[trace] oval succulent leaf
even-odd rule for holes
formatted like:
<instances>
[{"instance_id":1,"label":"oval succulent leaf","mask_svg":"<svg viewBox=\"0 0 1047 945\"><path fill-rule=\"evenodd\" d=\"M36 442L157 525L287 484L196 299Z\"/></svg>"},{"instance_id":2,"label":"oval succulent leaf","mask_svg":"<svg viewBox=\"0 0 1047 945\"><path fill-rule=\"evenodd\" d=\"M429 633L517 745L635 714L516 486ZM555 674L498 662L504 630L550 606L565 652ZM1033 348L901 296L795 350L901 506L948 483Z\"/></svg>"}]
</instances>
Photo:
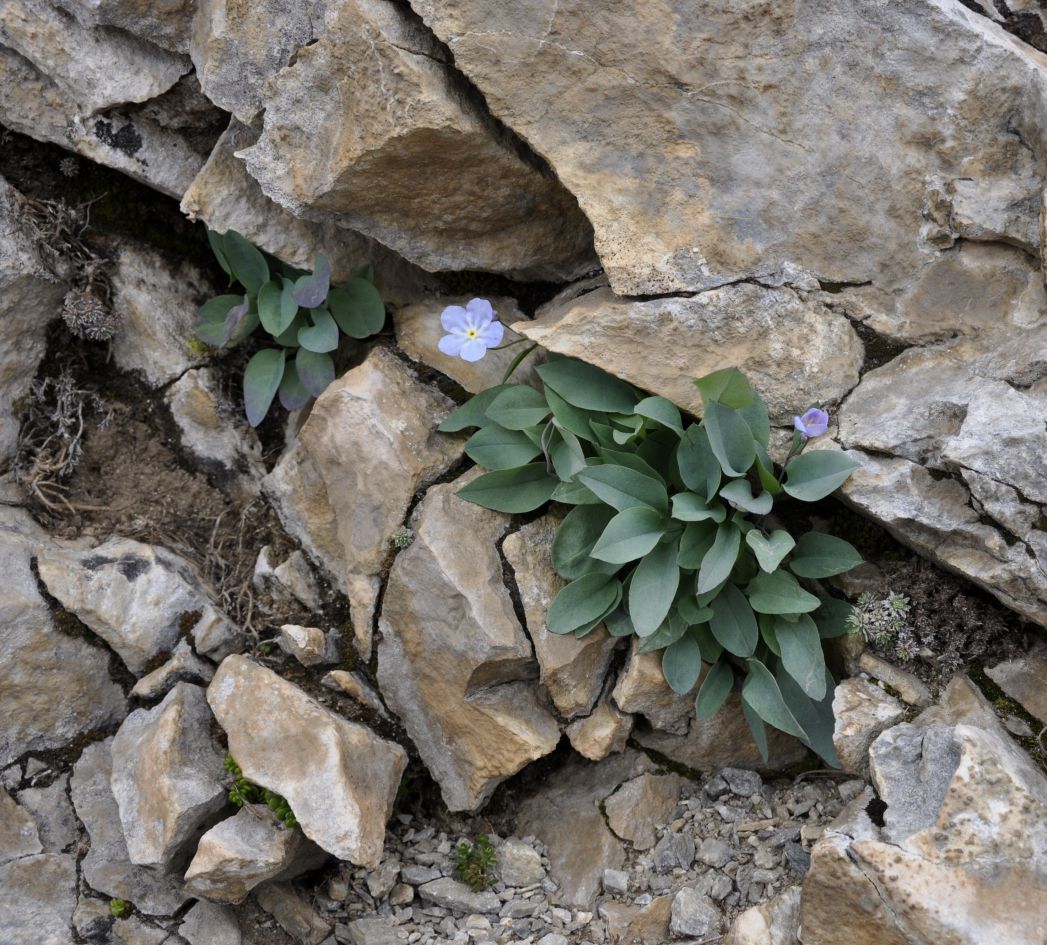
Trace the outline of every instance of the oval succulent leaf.
<instances>
[{"instance_id":1,"label":"oval succulent leaf","mask_svg":"<svg viewBox=\"0 0 1047 945\"><path fill-rule=\"evenodd\" d=\"M810 502L817 501L831 494L846 481L859 464L848 456L842 453L828 450L822 450L814 452L802 454L790 462L787 467L787 477L784 487L786 493L800 500Z\"/></svg>"},{"instance_id":2,"label":"oval succulent leaf","mask_svg":"<svg viewBox=\"0 0 1047 945\"><path fill-rule=\"evenodd\" d=\"M673 604L679 584L680 571L676 563L677 541L667 541L658 545L641 560L633 573L629 588L628 611L638 636L645 637L654 633L666 618Z\"/></svg>"},{"instance_id":3,"label":"oval succulent leaf","mask_svg":"<svg viewBox=\"0 0 1047 945\"><path fill-rule=\"evenodd\" d=\"M665 515L668 510L668 497L665 487L661 482L627 467L609 464L588 467L578 474L578 480L606 503L620 511L637 506L647 506Z\"/></svg>"},{"instance_id":4,"label":"oval succulent leaf","mask_svg":"<svg viewBox=\"0 0 1047 945\"><path fill-rule=\"evenodd\" d=\"M381 330L385 323L386 316L384 303L377 290L370 281L359 277L353 277L343 286L330 288L327 298L327 305L337 323L348 336L358 340L372 336Z\"/></svg>"},{"instance_id":5,"label":"oval succulent leaf","mask_svg":"<svg viewBox=\"0 0 1047 945\"><path fill-rule=\"evenodd\" d=\"M721 478L721 466L711 448L706 430L697 423L687 428L678 445L676 458L681 479L687 488L711 501L716 494Z\"/></svg>"},{"instance_id":6,"label":"oval succulent leaf","mask_svg":"<svg viewBox=\"0 0 1047 945\"><path fill-rule=\"evenodd\" d=\"M547 626L550 632L558 634L572 633L577 629L604 615L621 591L620 583L609 575L598 573L590 573L581 577L562 588L550 606L547 618Z\"/></svg>"},{"instance_id":7,"label":"oval succulent leaf","mask_svg":"<svg viewBox=\"0 0 1047 945\"><path fill-rule=\"evenodd\" d=\"M279 388L283 376L285 364L285 354L283 350L273 349L265 349L256 353L247 364L244 376L244 395L246 416L250 426L257 427L265 417Z\"/></svg>"},{"instance_id":8,"label":"oval succulent leaf","mask_svg":"<svg viewBox=\"0 0 1047 945\"><path fill-rule=\"evenodd\" d=\"M679 435L683 434L682 418L678 407L670 401L665 398L657 396L652 396L640 401L634 408L636 414L650 419L675 432Z\"/></svg>"},{"instance_id":9,"label":"oval succulent leaf","mask_svg":"<svg viewBox=\"0 0 1047 945\"><path fill-rule=\"evenodd\" d=\"M757 529L752 529L746 535L746 542L754 553L761 569L769 574L776 570L789 552L795 547L795 543L791 536L785 531L780 529L773 532L769 536Z\"/></svg>"},{"instance_id":10,"label":"oval succulent leaf","mask_svg":"<svg viewBox=\"0 0 1047 945\"><path fill-rule=\"evenodd\" d=\"M717 534L716 524L712 521L687 523L681 538L678 556L678 565L685 570L697 571L716 538Z\"/></svg>"},{"instance_id":11,"label":"oval succulent leaf","mask_svg":"<svg viewBox=\"0 0 1047 945\"><path fill-rule=\"evenodd\" d=\"M803 614L816 610L821 604L820 599L801 588L793 576L784 571L779 570L772 573L760 573L748 584L747 591L749 601L754 611L767 614Z\"/></svg>"},{"instance_id":12,"label":"oval succulent leaf","mask_svg":"<svg viewBox=\"0 0 1047 945\"><path fill-rule=\"evenodd\" d=\"M770 493L765 491L754 497L749 482L744 479L736 479L725 485L720 491L720 496L739 508L756 515L765 515L769 513L773 505L773 498Z\"/></svg>"},{"instance_id":13,"label":"oval succulent leaf","mask_svg":"<svg viewBox=\"0 0 1047 945\"><path fill-rule=\"evenodd\" d=\"M786 705L778 685L773 676L764 664L755 659L748 659L749 672L742 689L742 700L766 723L784 732L806 741L808 736Z\"/></svg>"},{"instance_id":14,"label":"oval succulent leaf","mask_svg":"<svg viewBox=\"0 0 1047 945\"><path fill-rule=\"evenodd\" d=\"M775 634L781 653L782 664L787 673L798 683L807 696L816 701L824 698L826 690L825 685L826 669L820 636L812 618L805 614L793 623L779 617L775 619Z\"/></svg>"},{"instance_id":15,"label":"oval succulent leaf","mask_svg":"<svg viewBox=\"0 0 1047 945\"><path fill-rule=\"evenodd\" d=\"M707 407L710 402L717 402L725 406L735 408L744 408L753 401L754 392L748 380L740 370L732 367L716 371L694 381Z\"/></svg>"},{"instance_id":16,"label":"oval succulent leaf","mask_svg":"<svg viewBox=\"0 0 1047 945\"><path fill-rule=\"evenodd\" d=\"M666 523L664 516L654 509L644 506L639 506L621 511L611 519L590 553L596 559L615 564L623 564L642 558L654 548L665 533Z\"/></svg>"},{"instance_id":17,"label":"oval succulent leaf","mask_svg":"<svg viewBox=\"0 0 1047 945\"><path fill-rule=\"evenodd\" d=\"M493 423L475 432L465 443L465 453L477 463L491 470L500 470L509 469L526 464L536 457L541 451L527 435L521 431L508 430Z\"/></svg>"},{"instance_id":18,"label":"oval succulent leaf","mask_svg":"<svg viewBox=\"0 0 1047 945\"><path fill-rule=\"evenodd\" d=\"M244 295L241 302L228 310L222 332L221 345L227 345L237 332L243 321L247 316L250 308L250 300L248 296Z\"/></svg>"},{"instance_id":19,"label":"oval succulent leaf","mask_svg":"<svg viewBox=\"0 0 1047 945\"><path fill-rule=\"evenodd\" d=\"M800 537L789 563L789 568L800 577L811 578L823 578L843 573L863 562L862 558L852 545L843 540L827 534L811 531Z\"/></svg>"},{"instance_id":20,"label":"oval succulent leaf","mask_svg":"<svg viewBox=\"0 0 1047 945\"><path fill-rule=\"evenodd\" d=\"M540 365L536 370L545 385L551 388L564 400L573 406L587 410L627 414L631 413L638 399L629 385L591 365L574 359L560 358Z\"/></svg>"},{"instance_id":21,"label":"oval succulent leaf","mask_svg":"<svg viewBox=\"0 0 1047 945\"><path fill-rule=\"evenodd\" d=\"M544 397L537 391L525 385L512 385L499 393L486 410L486 417L507 429L523 430L542 422L549 414L550 410Z\"/></svg>"},{"instance_id":22,"label":"oval succulent leaf","mask_svg":"<svg viewBox=\"0 0 1047 945\"><path fill-rule=\"evenodd\" d=\"M701 654L698 643L692 636L686 634L663 650L662 669L665 680L676 693L683 695L691 691L697 682L701 671L702 663Z\"/></svg>"},{"instance_id":23,"label":"oval succulent leaf","mask_svg":"<svg viewBox=\"0 0 1047 945\"><path fill-rule=\"evenodd\" d=\"M716 523L722 523L726 517L726 509L718 502L710 503L700 496L690 492L682 492L672 496L672 517L678 521L695 522L710 520Z\"/></svg>"},{"instance_id":24,"label":"oval succulent leaf","mask_svg":"<svg viewBox=\"0 0 1047 945\"><path fill-rule=\"evenodd\" d=\"M545 462L525 465L514 469L493 471L477 477L457 492L460 497L483 507L496 511L513 514L533 511L548 502L559 481L547 472Z\"/></svg>"},{"instance_id":25,"label":"oval succulent leaf","mask_svg":"<svg viewBox=\"0 0 1047 945\"><path fill-rule=\"evenodd\" d=\"M300 380L295 362L285 363L285 370L279 388L279 399L282 406L290 411L299 409L309 403L313 396L304 386Z\"/></svg>"},{"instance_id":26,"label":"oval succulent leaf","mask_svg":"<svg viewBox=\"0 0 1047 945\"><path fill-rule=\"evenodd\" d=\"M703 681L696 698L695 703L696 716L701 721L711 718L719 709L730 694L734 684L734 675L730 665L726 660L716 660Z\"/></svg>"},{"instance_id":27,"label":"oval succulent leaf","mask_svg":"<svg viewBox=\"0 0 1047 945\"><path fill-rule=\"evenodd\" d=\"M553 542L551 554L553 566L557 573L566 580L573 580L592 570L591 551L614 516L614 511L605 505L579 505L566 515L558 530Z\"/></svg>"},{"instance_id":28,"label":"oval succulent leaf","mask_svg":"<svg viewBox=\"0 0 1047 945\"><path fill-rule=\"evenodd\" d=\"M339 337L337 324L329 313L325 309L315 308L310 310L311 326L301 328L298 333L298 341L301 347L316 353L328 353L335 350L338 346Z\"/></svg>"},{"instance_id":29,"label":"oval succulent leaf","mask_svg":"<svg viewBox=\"0 0 1047 945\"><path fill-rule=\"evenodd\" d=\"M243 303L245 297L241 295L231 295L227 294L212 298L202 306L199 312L195 331L198 338L205 343L214 347L221 347L224 343L226 321L230 311Z\"/></svg>"},{"instance_id":30,"label":"oval succulent leaf","mask_svg":"<svg viewBox=\"0 0 1047 945\"><path fill-rule=\"evenodd\" d=\"M710 446L725 475L732 477L743 476L753 464L756 455L754 438L750 429L743 417L735 410L714 401L707 404L703 424L708 436Z\"/></svg>"},{"instance_id":31,"label":"oval succulent leaf","mask_svg":"<svg viewBox=\"0 0 1047 945\"><path fill-rule=\"evenodd\" d=\"M727 579L737 560L740 549L741 532L732 522L725 522L719 526L713 544L702 560L697 580L696 588L698 595L711 591Z\"/></svg>"},{"instance_id":32,"label":"oval succulent leaf","mask_svg":"<svg viewBox=\"0 0 1047 945\"><path fill-rule=\"evenodd\" d=\"M751 607L740 590L732 584L728 584L710 604L713 614L709 622L710 629L717 642L726 650L736 656L749 657L754 653L759 638L757 622Z\"/></svg>"},{"instance_id":33,"label":"oval succulent leaf","mask_svg":"<svg viewBox=\"0 0 1047 945\"><path fill-rule=\"evenodd\" d=\"M835 684L830 674L826 670L825 679L825 696L819 700L813 700L804 693L793 679L780 668L775 674L782 696L789 710L807 734L806 744L821 756L831 767L840 768L840 763L833 740L835 722L832 706Z\"/></svg>"},{"instance_id":34,"label":"oval succulent leaf","mask_svg":"<svg viewBox=\"0 0 1047 945\"><path fill-rule=\"evenodd\" d=\"M290 295L290 284L286 283L282 289L275 281L269 280L259 290L257 302L259 316L263 329L275 338L284 333L290 326L298 310L298 306Z\"/></svg>"},{"instance_id":35,"label":"oval succulent leaf","mask_svg":"<svg viewBox=\"0 0 1047 945\"><path fill-rule=\"evenodd\" d=\"M637 652L651 652L663 649L671 645L681 638L687 631L688 627L687 622L677 612L672 612L654 634L641 640L637 648Z\"/></svg>"},{"instance_id":36,"label":"oval succulent leaf","mask_svg":"<svg viewBox=\"0 0 1047 945\"><path fill-rule=\"evenodd\" d=\"M439 432L450 433L456 432L473 427L482 427L487 421L486 410L497 397L504 391L509 389L514 385L500 385L485 390L475 395L453 411L448 416L438 427Z\"/></svg>"},{"instance_id":37,"label":"oval succulent leaf","mask_svg":"<svg viewBox=\"0 0 1047 945\"><path fill-rule=\"evenodd\" d=\"M331 266L325 253L320 252L316 254L313 272L299 278L294 285L293 296L298 305L304 308L316 308L322 305L326 299L330 288Z\"/></svg>"},{"instance_id":38,"label":"oval succulent leaf","mask_svg":"<svg viewBox=\"0 0 1047 945\"><path fill-rule=\"evenodd\" d=\"M236 231L230 230L223 236L223 248L225 256L234 276L251 295L257 294L264 283L269 280L269 268L263 254Z\"/></svg>"}]
</instances>

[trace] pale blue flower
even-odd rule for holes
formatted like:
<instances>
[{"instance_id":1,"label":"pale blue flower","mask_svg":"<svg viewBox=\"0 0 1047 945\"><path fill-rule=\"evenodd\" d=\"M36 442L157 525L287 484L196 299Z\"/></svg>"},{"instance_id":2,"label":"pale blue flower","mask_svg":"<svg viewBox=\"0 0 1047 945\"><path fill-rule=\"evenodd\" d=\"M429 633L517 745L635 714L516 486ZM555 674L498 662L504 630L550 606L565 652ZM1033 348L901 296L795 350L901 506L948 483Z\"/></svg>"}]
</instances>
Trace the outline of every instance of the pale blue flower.
<instances>
[{"instance_id":1,"label":"pale blue flower","mask_svg":"<svg viewBox=\"0 0 1047 945\"><path fill-rule=\"evenodd\" d=\"M505 327L494 318L495 313L489 301L477 298L469 301L465 307L454 305L446 307L441 315L441 325L448 334L441 338L438 344L439 350L446 355L457 356L468 362L474 362L483 358L488 349L501 344Z\"/></svg>"},{"instance_id":2,"label":"pale blue flower","mask_svg":"<svg viewBox=\"0 0 1047 945\"><path fill-rule=\"evenodd\" d=\"M801 416L794 417L794 425L796 430L807 438L816 437L822 435L828 430L829 416L827 412L817 407L811 407Z\"/></svg>"}]
</instances>

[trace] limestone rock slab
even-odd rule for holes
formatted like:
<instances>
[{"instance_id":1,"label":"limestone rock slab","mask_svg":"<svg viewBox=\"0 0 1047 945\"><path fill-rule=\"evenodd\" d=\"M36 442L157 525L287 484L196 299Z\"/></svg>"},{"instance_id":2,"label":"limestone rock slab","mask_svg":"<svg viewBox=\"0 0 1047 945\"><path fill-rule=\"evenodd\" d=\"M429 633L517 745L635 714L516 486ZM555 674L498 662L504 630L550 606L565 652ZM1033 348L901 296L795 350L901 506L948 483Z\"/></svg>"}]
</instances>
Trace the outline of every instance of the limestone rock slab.
<instances>
[{"instance_id":1,"label":"limestone rock slab","mask_svg":"<svg viewBox=\"0 0 1047 945\"><path fill-rule=\"evenodd\" d=\"M69 774L65 773L55 778L51 784L45 787L26 788L18 793L18 804L32 816L43 848L42 853L66 853L79 838L80 833L68 794Z\"/></svg>"},{"instance_id":2,"label":"limestone rock slab","mask_svg":"<svg viewBox=\"0 0 1047 945\"><path fill-rule=\"evenodd\" d=\"M627 296L700 290L797 267L831 284L872 282L866 294L886 309L894 304L893 294L941 250L927 238L925 207L941 183L970 178L985 189L1013 190L1015 180L1026 186L1017 202L1043 191L1042 155L1023 145L1041 134L1045 76L1041 54L954 0L848 0L831 6L807 0L777 6L724 0L697 5L680 0L646 3L613 2L595 18L586 0L535 0L494 9L484 0L418 0L412 6L452 52L456 65L479 87L492 111L543 155L594 224L597 251L617 293Z\"/></svg>"},{"instance_id":3,"label":"limestone rock slab","mask_svg":"<svg viewBox=\"0 0 1047 945\"><path fill-rule=\"evenodd\" d=\"M843 770L862 775L868 770L868 750L879 734L905 717L905 708L899 701L879 687L866 680L858 678L847 678L837 685L833 699L833 715L835 719L833 742Z\"/></svg>"},{"instance_id":4,"label":"limestone rock slab","mask_svg":"<svg viewBox=\"0 0 1047 945\"><path fill-rule=\"evenodd\" d=\"M199 651L219 657L235 650L241 641L239 631L211 602L205 588L190 563L168 550L127 539L114 538L90 550L43 550L37 559L40 576L50 594L111 646L135 675L143 675L157 658L172 651L183 632L188 631Z\"/></svg>"},{"instance_id":5,"label":"limestone rock slab","mask_svg":"<svg viewBox=\"0 0 1047 945\"><path fill-rule=\"evenodd\" d=\"M229 741L229 751L247 779L284 796L306 836L328 852L359 865L375 865L381 857L385 828L408 756L399 745L377 737L370 729L337 716L306 695L301 689L243 656L230 656L221 664L207 691L209 702Z\"/></svg>"},{"instance_id":6,"label":"limestone rock slab","mask_svg":"<svg viewBox=\"0 0 1047 945\"><path fill-rule=\"evenodd\" d=\"M643 773L621 785L604 803L608 824L618 837L630 842L634 849L643 851L653 847L657 839L656 828L670 820L672 812L680 798L683 782L679 775Z\"/></svg>"},{"instance_id":7,"label":"limestone rock slab","mask_svg":"<svg viewBox=\"0 0 1047 945\"><path fill-rule=\"evenodd\" d=\"M183 889L180 878L132 864L129 858L118 806L111 788L112 760L111 749L113 738L91 744L85 749L74 767L70 783L70 794L77 816L87 829L89 848L81 864L83 878L91 888L105 895L130 901L141 911L150 915L168 915L174 912L190 897Z\"/></svg>"},{"instance_id":8,"label":"limestone rock slab","mask_svg":"<svg viewBox=\"0 0 1047 945\"><path fill-rule=\"evenodd\" d=\"M282 58L281 45L299 46L293 62L274 74L265 87L263 131L257 143L242 153L248 168L267 195L300 216L331 220L369 235L427 270L489 270L527 278L571 279L594 268L591 229L573 196L514 140L461 87L445 53L415 18L381 0L345 0L311 22L306 8L289 21L281 8L278 31L261 28L253 17L239 31ZM242 121L251 117L234 108Z\"/></svg>"},{"instance_id":9,"label":"limestone rock slab","mask_svg":"<svg viewBox=\"0 0 1047 945\"><path fill-rule=\"evenodd\" d=\"M41 854L14 860L0 867L0 940L11 945L70 945L73 941L71 922L76 902L77 876L75 856L67 854Z\"/></svg>"},{"instance_id":10,"label":"limestone rock slab","mask_svg":"<svg viewBox=\"0 0 1047 945\"><path fill-rule=\"evenodd\" d=\"M1047 646L1041 644L1022 657L1000 663L995 666L986 669L986 674L1010 697L1018 702L1032 715L1041 721L1047 718Z\"/></svg>"},{"instance_id":11,"label":"limestone rock slab","mask_svg":"<svg viewBox=\"0 0 1047 945\"><path fill-rule=\"evenodd\" d=\"M574 298L572 292L540 309L534 321L515 322L513 329L554 352L583 359L646 390L665 397L699 416L702 412L701 397L692 380L728 365L740 368L766 399L772 422L791 426L793 416L814 401L837 402L858 383L864 347L846 318L789 287L773 287L744 283L703 292L693 297L638 300L619 298L608 287L597 288Z\"/></svg>"},{"instance_id":12,"label":"limestone rock slab","mask_svg":"<svg viewBox=\"0 0 1047 945\"><path fill-rule=\"evenodd\" d=\"M620 711L606 693L597 703L590 715L576 719L567 726L565 732L573 748L584 757L592 761L598 761L610 755L624 750L633 727L633 717Z\"/></svg>"},{"instance_id":13,"label":"limestone rock slab","mask_svg":"<svg viewBox=\"0 0 1047 945\"><path fill-rule=\"evenodd\" d=\"M183 682L177 683L160 704L150 710L138 709L126 718L114 738L111 750L112 763L111 786L119 811L131 863L169 870L227 802L226 791L222 783L224 758L210 732L212 717L202 688Z\"/></svg>"},{"instance_id":14,"label":"limestone rock slab","mask_svg":"<svg viewBox=\"0 0 1047 945\"><path fill-rule=\"evenodd\" d=\"M507 517L457 498L455 492L476 475L473 470L452 483L431 487L411 518L416 539L398 555L389 574L379 626L378 681L387 705L403 722L450 810L475 810L485 802L498 783L554 749L560 738L556 719L539 703L533 681L538 666L503 583L497 544L507 527Z\"/></svg>"},{"instance_id":15,"label":"limestone rock slab","mask_svg":"<svg viewBox=\"0 0 1047 945\"><path fill-rule=\"evenodd\" d=\"M0 574L5 575L0 594L0 625L5 629L0 641L0 689L3 693L4 724L0 729L0 768L29 750L43 751L66 745L82 733L117 724L127 712L122 689L108 677L108 655L101 649L56 630L48 606L40 595L29 560L47 541L26 513L8 508L0 510Z\"/></svg>"},{"instance_id":16,"label":"limestone rock slab","mask_svg":"<svg viewBox=\"0 0 1047 945\"><path fill-rule=\"evenodd\" d=\"M43 848L36 825L32 816L9 795L7 791L0 787L0 865L9 861L43 852Z\"/></svg>"},{"instance_id":17,"label":"limestone rock slab","mask_svg":"<svg viewBox=\"0 0 1047 945\"><path fill-rule=\"evenodd\" d=\"M548 608L566 582L556 574L551 565L552 544L561 519L548 515L523 526L504 540L502 547L506 560L513 569L528 630L540 668L540 678L559 713L568 719L591 711L600 693L617 643L601 624L580 641L572 635L551 634L546 625Z\"/></svg>"},{"instance_id":18,"label":"limestone rock slab","mask_svg":"<svg viewBox=\"0 0 1047 945\"><path fill-rule=\"evenodd\" d=\"M331 574L337 586L349 596L357 647L365 657L369 656L373 614L380 584L379 576L390 548L390 542L418 489L441 473L459 455L459 441L435 431L452 406L450 399L420 383L410 369L384 348L374 348L363 363L333 382L315 403L294 444L263 483L286 529L300 541L305 550Z\"/></svg>"}]
</instances>

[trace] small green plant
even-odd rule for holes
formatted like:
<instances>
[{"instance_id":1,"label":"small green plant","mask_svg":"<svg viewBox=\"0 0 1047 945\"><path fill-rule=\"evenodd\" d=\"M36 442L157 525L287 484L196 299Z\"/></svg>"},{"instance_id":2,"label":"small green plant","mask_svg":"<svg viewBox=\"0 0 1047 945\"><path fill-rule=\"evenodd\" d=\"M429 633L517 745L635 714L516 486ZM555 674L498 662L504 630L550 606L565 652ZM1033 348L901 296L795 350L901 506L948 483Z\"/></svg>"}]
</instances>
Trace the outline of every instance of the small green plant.
<instances>
[{"instance_id":1,"label":"small green plant","mask_svg":"<svg viewBox=\"0 0 1047 945\"><path fill-rule=\"evenodd\" d=\"M414 530L406 526L401 526L393 535L391 540L394 547L399 550L407 549L415 539L415 534Z\"/></svg>"},{"instance_id":2,"label":"small green plant","mask_svg":"<svg viewBox=\"0 0 1047 945\"><path fill-rule=\"evenodd\" d=\"M764 402L738 369L722 370L696 381L705 407L701 423L685 422L678 408L664 397L649 397L589 364L555 357L536 368L543 389L508 382L480 393L455 411L439 428L447 433L476 427L465 446L466 455L489 470L458 491L461 498L504 513L531 513L551 500L573 506L560 526L552 548L552 566L568 582L549 607L548 630L581 638L602 622L613 636L637 635L641 652L661 650L663 675L676 693L688 693L697 685L705 662L709 667L695 699L698 718L711 718L738 684L743 711L760 750L767 758L766 723L799 738L833 765L832 679L826 668L821 640L845 633L849 605L806 588L801 582L843 573L862 560L848 542L813 530L796 540L767 517L778 499L814 502L829 495L848 478L857 463L832 449L802 453L808 439L826 432L829 415L816 404L796 419L792 448L780 474L767 455L771 426Z\"/></svg>"},{"instance_id":3,"label":"small green plant","mask_svg":"<svg viewBox=\"0 0 1047 945\"><path fill-rule=\"evenodd\" d=\"M286 799L277 793L248 781L244 777L241 769L231 755L227 755L224 764L226 769L233 777L233 782L228 795L230 802L239 808L247 804L264 803L284 826L290 829L297 827L298 823Z\"/></svg>"},{"instance_id":4,"label":"small green plant","mask_svg":"<svg viewBox=\"0 0 1047 945\"><path fill-rule=\"evenodd\" d=\"M217 260L233 284L238 283L243 293L222 295L208 301L200 310L196 331L198 341L216 349L237 346L261 327L277 346L264 348L251 356L244 373L245 413L251 426L260 425L276 396L287 410L299 409L321 393L335 377L334 354L345 337L362 340L380 331L386 318L384 304L374 285L371 266L360 267L343 286L331 286L331 266L325 254L317 253L313 273L302 271L265 255L232 229L223 235L208 231L208 238Z\"/></svg>"},{"instance_id":5,"label":"small green plant","mask_svg":"<svg viewBox=\"0 0 1047 945\"><path fill-rule=\"evenodd\" d=\"M474 892L480 892L489 888L497 880L497 853L485 834L478 834L473 842L463 841L459 843L454 852L454 863L455 875Z\"/></svg>"},{"instance_id":6,"label":"small green plant","mask_svg":"<svg viewBox=\"0 0 1047 945\"><path fill-rule=\"evenodd\" d=\"M847 619L847 628L852 634L859 635L867 642L905 662L912 660L916 654L918 643L909 626L907 620L910 610L909 597L891 592L882 595L866 592L861 594Z\"/></svg>"},{"instance_id":7,"label":"small green plant","mask_svg":"<svg viewBox=\"0 0 1047 945\"><path fill-rule=\"evenodd\" d=\"M124 919L131 915L132 907L129 902L118 898L111 898L109 904L109 911L112 916L117 919Z\"/></svg>"}]
</instances>

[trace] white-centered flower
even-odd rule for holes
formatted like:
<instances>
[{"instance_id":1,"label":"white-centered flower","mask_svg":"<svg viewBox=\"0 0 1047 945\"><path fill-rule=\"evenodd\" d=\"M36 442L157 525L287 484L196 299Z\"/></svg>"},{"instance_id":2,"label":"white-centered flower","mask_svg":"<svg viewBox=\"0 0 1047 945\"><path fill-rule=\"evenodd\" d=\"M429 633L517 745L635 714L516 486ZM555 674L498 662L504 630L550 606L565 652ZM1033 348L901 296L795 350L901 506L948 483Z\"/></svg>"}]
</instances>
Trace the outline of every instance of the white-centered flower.
<instances>
[{"instance_id":1,"label":"white-centered flower","mask_svg":"<svg viewBox=\"0 0 1047 945\"><path fill-rule=\"evenodd\" d=\"M477 298L469 301L465 307L454 305L446 307L441 315L441 325L448 334L441 338L438 344L439 350L445 354L459 357L468 362L474 362L483 358L488 349L500 344L504 334L504 326L495 319L495 313L489 301Z\"/></svg>"}]
</instances>

